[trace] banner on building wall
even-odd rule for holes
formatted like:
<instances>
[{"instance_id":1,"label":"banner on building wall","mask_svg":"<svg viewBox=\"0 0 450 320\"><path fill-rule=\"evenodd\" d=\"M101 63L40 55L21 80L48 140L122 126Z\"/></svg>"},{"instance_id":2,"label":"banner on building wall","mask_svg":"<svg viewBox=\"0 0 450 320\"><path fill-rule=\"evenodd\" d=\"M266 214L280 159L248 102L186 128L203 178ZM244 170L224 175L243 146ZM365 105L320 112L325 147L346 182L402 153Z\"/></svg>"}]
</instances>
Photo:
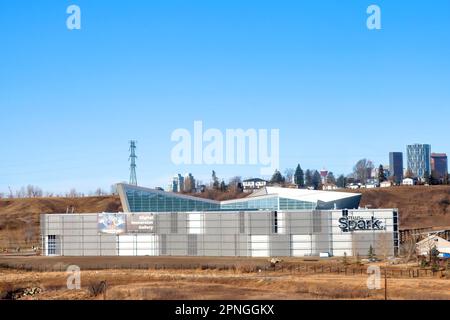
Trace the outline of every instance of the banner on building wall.
<instances>
[{"instance_id":1,"label":"banner on building wall","mask_svg":"<svg viewBox=\"0 0 450 320\"><path fill-rule=\"evenodd\" d=\"M108 213L102 213L98 215L98 232L106 234L122 234L126 232L126 214Z\"/></svg>"},{"instance_id":2,"label":"banner on building wall","mask_svg":"<svg viewBox=\"0 0 450 320\"><path fill-rule=\"evenodd\" d=\"M132 233L154 233L155 223L155 218L154 214L131 214L127 216L127 232Z\"/></svg>"}]
</instances>

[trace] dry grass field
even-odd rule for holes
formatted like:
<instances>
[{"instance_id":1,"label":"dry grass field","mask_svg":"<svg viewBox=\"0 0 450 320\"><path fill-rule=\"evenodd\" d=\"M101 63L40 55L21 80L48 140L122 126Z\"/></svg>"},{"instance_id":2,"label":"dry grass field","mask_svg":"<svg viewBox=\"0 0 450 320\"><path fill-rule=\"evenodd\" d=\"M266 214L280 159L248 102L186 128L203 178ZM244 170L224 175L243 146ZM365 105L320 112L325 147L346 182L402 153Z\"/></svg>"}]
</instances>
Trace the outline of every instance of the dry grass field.
<instances>
[{"instance_id":1,"label":"dry grass field","mask_svg":"<svg viewBox=\"0 0 450 320\"><path fill-rule=\"evenodd\" d=\"M85 300L89 299L126 300L257 300L352 299L384 299L384 287L380 290L368 290L366 284L367 276L363 275L351 276L324 274L292 274L279 272L267 273L249 273L238 270L233 271L203 270L115 270L81 271L81 290L66 290L67 273L61 272L29 272L13 270L0 270L0 292L20 288L38 287L42 289L41 293L21 299L54 300ZM391 300L417 299L450 300L450 280L433 278L405 279L388 278L387 298ZM106 292L95 296L89 288L97 286L101 281L105 281L107 285Z\"/></svg>"},{"instance_id":2,"label":"dry grass field","mask_svg":"<svg viewBox=\"0 0 450 320\"><path fill-rule=\"evenodd\" d=\"M351 259L344 265L342 259L335 258L322 260L314 259L288 258L274 267L266 258L148 257L27 257L0 256L0 299L8 296L8 292L20 292L40 289L36 294L18 297L19 299L56 300L94 300L98 299L117 300L260 300L349 299L380 300L384 299L384 276L381 274L381 290L367 290L367 268L370 264ZM433 273L429 270L424 270L411 277L411 271L418 271L418 264L413 262L407 264L399 262L395 264L376 263L383 269L387 267L387 298L392 300L417 299L450 300L450 270ZM73 291L66 288L68 275L65 271L69 265L78 265L81 270L81 289ZM106 283L106 292L98 291Z\"/></svg>"}]
</instances>

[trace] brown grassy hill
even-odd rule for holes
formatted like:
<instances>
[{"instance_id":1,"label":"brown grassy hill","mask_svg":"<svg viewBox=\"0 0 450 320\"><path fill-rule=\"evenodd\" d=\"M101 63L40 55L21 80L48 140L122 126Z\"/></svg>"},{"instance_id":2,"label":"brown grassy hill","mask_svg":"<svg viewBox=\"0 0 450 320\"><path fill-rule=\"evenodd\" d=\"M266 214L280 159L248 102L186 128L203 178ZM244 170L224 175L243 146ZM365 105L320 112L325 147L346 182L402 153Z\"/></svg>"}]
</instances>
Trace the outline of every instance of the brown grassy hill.
<instances>
[{"instance_id":1,"label":"brown grassy hill","mask_svg":"<svg viewBox=\"0 0 450 320\"><path fill-rule=\"evenodd\" d=\"M37 198L15 199L0 199L0 247L13 247L20 244L25 247L30 244L34 245L38 243L39 235L39 219L41 213L62 213L66 212L68 207L76 213L109 212L117 212L122 210L119 197L109 196L107 197L60 198Z\"/></svg>"},{"instance_id":2,"label":"brown grassy hill","mask_svg":"<svg viewBox=\"0 0 450 320\"><path fill-rule=\"evenodd\" d=\"M415 228L420 228L440 226L450 226L450 186L397 186L399 187L371 189L360 189L356 192L362 193L361 207L368 206L372 208L399 208L400 229Z\"/></svg>"}]
</instances>

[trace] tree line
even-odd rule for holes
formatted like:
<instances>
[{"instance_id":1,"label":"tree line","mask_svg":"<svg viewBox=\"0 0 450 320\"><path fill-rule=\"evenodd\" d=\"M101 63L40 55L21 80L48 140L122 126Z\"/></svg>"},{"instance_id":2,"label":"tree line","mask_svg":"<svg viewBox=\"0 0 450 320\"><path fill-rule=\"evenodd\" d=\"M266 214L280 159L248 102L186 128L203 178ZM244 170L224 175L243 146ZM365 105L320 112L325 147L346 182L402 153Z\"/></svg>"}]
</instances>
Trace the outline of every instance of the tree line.
<instances>
[{"instance_id":1,"label":"tree line","mask_svg":"<svg viewBox=\"0 0 450 320\"><path fill-rule=\"evenodd\" d=\"M49 197L47 198L56 197L60 197L73 198L95 196L108 196L117 194L116 186L112 185L109 192L99 187L95 191L91 191L87 193L82 192L78 192L75 188L71 188L69 191L61 193L56 193L45 191L39 186L32 185L28 185L20 188L14 191L9 187L9 193L0 193L0 199L5 198L36 198Z\"/></svg>"}]
</instances>

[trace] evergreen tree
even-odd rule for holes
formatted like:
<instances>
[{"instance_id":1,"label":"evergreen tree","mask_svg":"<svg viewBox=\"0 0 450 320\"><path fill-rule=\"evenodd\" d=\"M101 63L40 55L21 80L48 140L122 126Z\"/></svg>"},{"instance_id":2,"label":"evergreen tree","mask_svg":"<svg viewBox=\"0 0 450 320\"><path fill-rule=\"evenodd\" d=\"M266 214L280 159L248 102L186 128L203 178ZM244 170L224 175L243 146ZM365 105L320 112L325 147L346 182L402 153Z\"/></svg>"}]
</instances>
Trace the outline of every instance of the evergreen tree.
<instances>
[{"instance_id":1,"label":"evergreen tree","mask_svg":"<svg viewBox=\"0 0 450 320\"><path fill-rule=\"evenodd\" d=\"M371 259L375 258L375 252L372 245L370 245L368 253L368 256L369 260L373 260Z\"/></svg>"},{"instance_id":2,"label":"evergreen tree","mask_svg":"<svg viewBox=\"0 0 450 320\"><path fill-rule=\"evenodd\" d=\"M378 179L380 183L386 181L385 172L384 174L384 169L383 165L380 164L378 172Z\"/></svg>"},{"instance_id":3,"label":"evergreen tree","mask_svg":"<svg viewBox=\"0 0 450 320\"><path fill-rule=\"evenodd\" d=\"M315 190L318 190L320 185L321 185L321 178L320 173L316 170L315 170L312 177L312 188L313 186Z\"/></svg>"},{"instance_id":4,"label":"evergreen tree","mask_svg":"<svg viewBox=\"0 0 450 320\"><path fill-rule=\"evenodd\" d=\"M215 171L213 169L212 174L212 183L213 189L218 190L220 186L219 180L217 176Z\"/></svg>"},{"instance_id":5,"label":"evergreen tree","mask_svg":"<svg viewBox=\"0 0 450 320\"><path fill-rule=\"evenodd\" d=\"M336 184L336 179L333 173L334 172L329 172L327 176L327 183L332 184Z\"/></svg>"},{"instance_id":6,"label":"evergreen tree","mask_svg":"<svg viewBox=\"0 0 450 320\"><path fill-rule=\"evenodd\" d=\"M285 182L285 179L280 172L281 171L276 170L275 171L270 181L270 183L275 184L273 183L280 184L281 184Z\"/></svg>"},{"instance_id":7,"label":"evergreen tree","mask_svg":"<svg viewBox=\"0 0 450 320\"><path fill-rule=\"evenodd\" d=\"M311 187L312 185L312 174L311 170L307 169L305 173L305 186L307 187Z\"/></svg>"},{"instance_id":8,"label":"evergreen tree","mask_svg":"<svg viewBox=\"0 0 450 320\"><path fill-rule=\"evenodd\" d=\"M300 166L300 164L299 163L295 171L294 178L294 182L297 186L299 188L303 188L305 185L304 177L304 173Z\"/></svg>"},{"instance_id":9,"label":"evergreen tree","mask_svg":"<svg viewBox=\"0 0 450 320\"><path fill-rule=\"evenodd\" d=\"M345 176L341 174L338 178L336 182L337 187L341 188L345 188L346 186L346 180Z\"/></svg>"},{"instance_id":10,"label":"evergreen tree","mask_svg":"<svg viewBox=\"0 0 450 320\"><path fill-rule=\"evenodd\" d=\"M220 184L220 189L223 193L224 192L227 190L227 187L224 181L222 179L222 182Z\"/></svg>"}]
</instances>

